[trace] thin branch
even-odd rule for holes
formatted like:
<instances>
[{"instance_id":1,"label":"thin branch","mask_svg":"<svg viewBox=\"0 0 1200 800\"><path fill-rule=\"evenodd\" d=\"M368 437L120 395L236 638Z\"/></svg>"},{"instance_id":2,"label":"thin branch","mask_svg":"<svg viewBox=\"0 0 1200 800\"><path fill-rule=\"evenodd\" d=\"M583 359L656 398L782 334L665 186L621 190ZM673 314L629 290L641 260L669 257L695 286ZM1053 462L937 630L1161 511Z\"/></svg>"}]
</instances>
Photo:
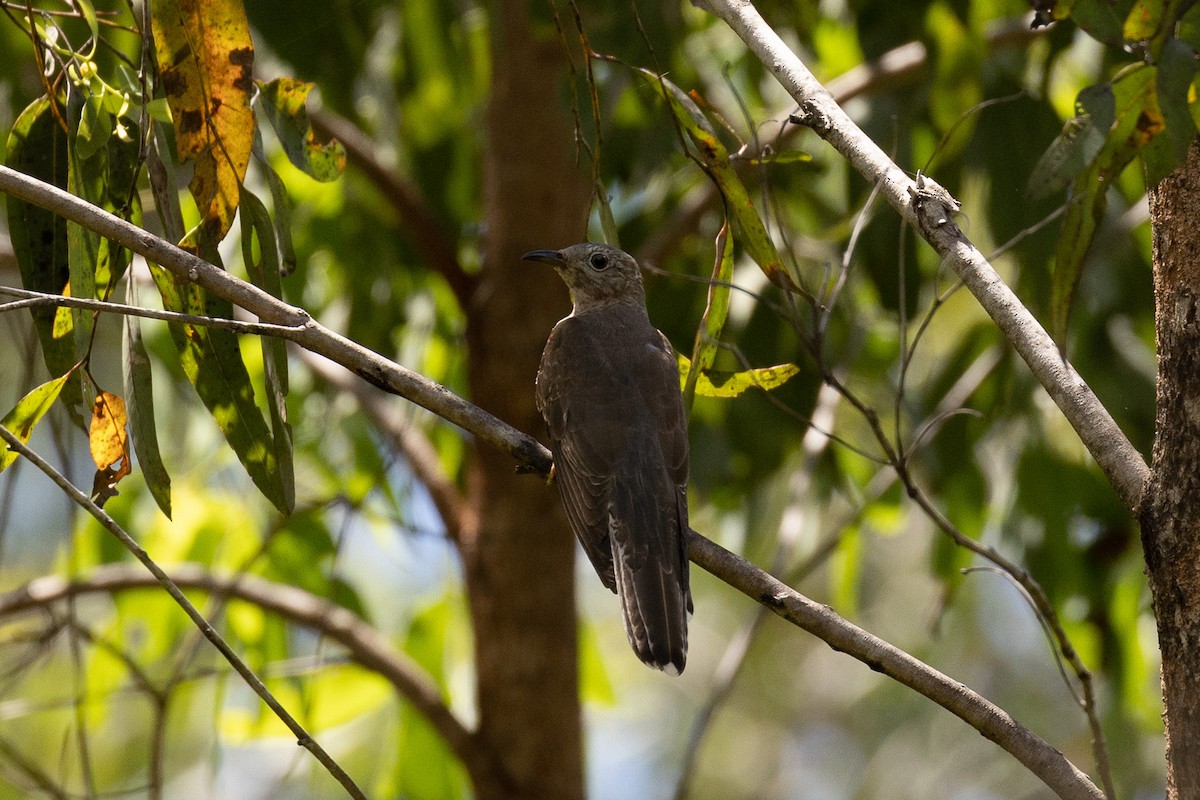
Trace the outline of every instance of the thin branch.
<instances>
[{"instance_id":1,"label":"thin branch","mask_svg":"<svg viewBox=\"0 0 1200 800\"><path fill-rule=\"evenodd\" d=\"M476 786L495 785L501 766L443 702L440 688L407 656L395 650L384 635L349 610L299 588L247 574L217 575L196 564L172 566L167 573L176 586L251 603L288 621L312 629L342 646L353 661L385 678L429 722L463 764ZM156 578L133 564L109 564L98 567L87 576L71 581L55 576L40 577L0 596L0 618L27 612L72 597L96 593L109 594L132 590L153 589L160 585Z\"/></svg>"},{"instance_id":2,"label":"thin branch","mask_svg":"<svg viewBox=\"0 0 1200 800\"><path fill-rule=\"evenodd\" d=\"M812 601L738 556L694 531L689 531L689 548L692 561L735 589L765 605L781 617L820 638L837 651L847 653L876 671L886 675L911 688L950 711L1009 752L1064 800L1103 800L1104 796L1089 778L1053 747L987 699L896 647L843 619L827 606Z\"/></svg>"},{"instance_id":3,"label":"thin branch","mask_svg":"<svg viewBox=\"0 0 1200 800\"><path fill-rule=\"evenodd\" d=\"M777 79L800 107L792 121L812 129L839 152L937 251L947 261L1004 334L1063 413L1131 513L1138 509L1149 473L1147 465L1082 378L1063 357L1057 345L996 272L994 268L952 220L959 207L950 194L928 178L911 179L850 118L802 62L763 19L749 0L696 0L727 23Z\"/></svg>"},{"instance_id":4,"label":"thin branch","mask_svg":"<svg viewBox=\"0 0 1200 800\"><path fill-rule=\"evenodd\" d=\"M312 754L351 796L359 800L366 800L365 795L345 771L312 737L306 730L279 702L263 683L187 598L180 589L137 542L107 513L40 456L29 448L4 425L0 425L0 436L10 449L18 453L36 466L78 505L92 515L101 525L118 539L153 576L156 583L161 586L250 687L297 738L297 742Z\"/></svg>"},{"instance_id":5,"label":"thin branch","mask_svg":"<svg viewBox=\"0 0 1200 800\"><path fill-rule=\"evenodd\" d=\"M871 62L860 64L830 80L827 88L837 103L842 104L862 95L882 92L911 81L922 73L928 62L928 50L922 42L912 41L887 51ZM707 182L699 184L679 202L672 213L647 239L636 255L640 263L662 263L683 238L691 234L704 214L715 208L720 199L718 188ZM1043 32L1031 30L1027 24L1002 25L984 34L986 46L992 50L1023 46ZM786 128L775 149L794 136L797 130L794 126ZM787 111L768 115L767 119L786 119Z\"/></svg>"},{"instance_id":6,"label":"thin branch","mask_svg":"<svg viewBox=\"0 0 1200 800\"><path fill-rule=\"evenodd\" d=\"M472 404L442 386L375 353L369 349L334 332L313 320L305 310L291 305L184 250L61 189L0 165L0 191L48 210L120 244L171 272L179 280L191 282L270 323L287 327L279 335L348 368L372 384L411 401L483 439L514 458L523 470L547 474L551 463L549 452L534 439Z\"/></svg>"},{"instance_id":7,"label":"thin branch","mask_svg":"<svg viewBox=\"0 0 1200 800\"><path fill-rule=\"evenodd\" d=\"M0 286L0 294L24 299L0 304L0 313L31 307L60 307L75 308L140 317L170 322L223 329L237 334L286 336L299 330L299 326L285 326L181 313L93 299L79 298L5 286Z\"/></svg>"}]
</instances>

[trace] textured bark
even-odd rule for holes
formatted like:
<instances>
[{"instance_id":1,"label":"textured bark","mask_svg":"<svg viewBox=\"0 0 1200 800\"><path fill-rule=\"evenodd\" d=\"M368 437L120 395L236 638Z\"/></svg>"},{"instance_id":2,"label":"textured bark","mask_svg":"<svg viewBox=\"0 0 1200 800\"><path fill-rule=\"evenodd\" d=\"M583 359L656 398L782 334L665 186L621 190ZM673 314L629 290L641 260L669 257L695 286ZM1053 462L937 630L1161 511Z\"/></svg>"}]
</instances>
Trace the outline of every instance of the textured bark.
<instances>
[{"instance_id":1,"label":"textured bark","mask_svg":"<svg viewBox=\"0 0 1200 800\"><path fill-rule=\"evenodd\" d=\"M575 546L554 491L538 477L516 474L512 457L483 443L472 452L469 498L474 513L463 531L462 550L475 637L480 737L499 757L512 782L510 787L476 786L478 797L581 798L584 794L578 693L573 571ZM467 310L471 394L474 402L523 431L540 432L545 428L534 402L534 382L540 354L552 325L570 309L565 290L551 270L520 262L520 255L535 248L559 248L584 238L589 194L587 175L576 166L572 125L564 104L566 63L561 44L548 25L543 39L532 35L527 3L520 0L497 0L493 7L493 86L486 122L489 148L484 163L486 234L482 273Z\"/></svg>"},{"instance_id":2,"label":"textured bark","mask_svg":"<svg viewBox=\"0 0 1200 800\"><path fill-rule=\"evenodd\" d=\"M1168 798L1182 800L1200 797L1200 224L1200 146L1193 142L1186 163L1150 193L1153 245L1158 361L1156 429L1151 478L1140 512L1143 545L1156 616L1162 661L1162 687L1166 728Z\"/></svg>"}]
</instances>

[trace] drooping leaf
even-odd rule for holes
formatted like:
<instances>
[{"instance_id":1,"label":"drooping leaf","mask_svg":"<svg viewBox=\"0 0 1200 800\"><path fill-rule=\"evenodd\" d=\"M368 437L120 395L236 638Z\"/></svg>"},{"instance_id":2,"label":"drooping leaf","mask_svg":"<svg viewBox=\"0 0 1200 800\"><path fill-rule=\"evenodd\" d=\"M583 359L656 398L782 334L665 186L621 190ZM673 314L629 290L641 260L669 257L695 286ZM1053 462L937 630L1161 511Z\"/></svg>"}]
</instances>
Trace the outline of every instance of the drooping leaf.
<instances>
[{"instance_id":1,"label":"drooping leaf","mask_svg":"<svg viewBox=\"0 0 1200 800\"><path fill-rule=\"evenodd\" d=\"M1197 54L1191 45L1177 39L1168 39L1159 52L1156 77L1156 93L1158 106L1161 111L1165 126L1161 136L1157 138L1167 157L1150 169L1151 163L1147 163L1147 184L1152 186L1184 160L1188 149L1197 134L1197 128L1188 102L1193 79L1197 73Z\"/></svg>"},{"instance_id":2,"label":"drooping leaf","mask_svg":"<svg viewBox=\"0 0 1200 800\"><path fill-rule=\"evenodd\" d=\"M65 374L35 388L27 394L0 420L0 424L20 439L22 443L27 444L35 427L58 397L69 376ZM0 471L4 470L16 460L18 453L5 446L0 452Z\"/></svg>"},{"instance_id":3,"label":"drooping leaf","mask_svg":"<svg viewBox=\"0 0 1200 800\"><path fill-rule=\"evenodd\" d=\"M239 202L239 188L247 169L253 141L254 117L250 104L254 50L242 0L161 0L153 4L153 29L161 82L172 112L180 160L195 162L194 175L189 188L198 205L205 231L214 243L224 237L231 225Z\"/></svg>"},{"instance_id":4,"label":"drooping leaf","mask_svg":"<svg viewBox=\"0 0 1200 800\"><path fill-rule=\"evenodd\" d=\"M345 147L335 139L322 143L318 141L307 114L306 99L314 84L286 77L281 77L266 83L259 82L261 107L275 131L285 152L292 164L316 180L324 182L335 180L343 174L346 164Z\"/></svg>"},{"instance_id":5,"label":"drooping leaf","mask_svg":"<svg viewBox=\"0 0 1200 800\"><path fill-rule=\"evenodd\" d=\"M688 136L711 177L717 184L725 201L727 212L732 216L739 241L772 282L786 289L795 290L797 285L787 270L757 211L749 194L733 167L727 150L694 100L666 78L644 69L639 71L664 99L681 128Z\"/></svg>"},{"instance_id":6,"label":"drooping leaf","mask_svg":"<svg viewBox=\"0 0 1200 800\"><path fill-rule=\"evenodd\" d=\"M8 196L7 201L10 238L24 288L60 295L68 288L69 271L66 221L51 212ZM67 136L58 123L47 98L42 97L28 106L17 119L8 137L6 163L10 168L66 190L68 181ZM30 310L48 372L53 375L65 375L77 361L74 344L64 323L70 322L70 312L65 310L57 330L55 325L56 309L35 307ZM78 407L81 397L78 376L73 373L65 395L69 405Z\"/></svg>"},{"instance_id":7,"label":"drooping leaf","mask_svg":"<svg viewBox=\"0 0 1200 800\"><path fill-rule=\"evenodd\" d=\"M256 486L282 513L289 514L291 509L278 466L274 438L254 398L254 389L240 350L237 337L229 331L199 325L171 323L169 328L179 354L182 368ZM210 295L194 284L177 281L169 272L152 264L151 271L167 309L197 315L232 318L232 308L228 301ZM217 260L214 248L203 253L211 261Z\"/></svg>"},{"instance_id":8,"label":"drooping leaf","mask_svg":"<svg viewBox=\"0 0 1200 800\"><path fill-rule=\"evenodd\" d=\"M1124 24L1135 0L1075 0L1070 6L1070 17L1078 26L1097 40L1114 47L1122 47L1124 43Z\"/></svg>"},{"instance_id":9,"label":"drooping leaf","mask_svg":"<svg viewBox=\"0 0 1200 800\"><path fill-rule=\"evenodd\" d=\"M102 390L95 398L89 432L89 447L97 470L93 483L92 497L102 506L108 498L117 494L116 484L132 471L128 443L126 406L122 397Z\"/></svg>"},{"instance_id":10,"label":"drooping leaf","mask_svg":"<svg viewBox=\"0 0 1200 800\"><path fill-rule=\"evenodd\" d=\"M123 342L124 387L133 449L137 456L142 475L153 498L166 517L171 519L171 481L162 459L159 447L154 412L153 385L150 361L142 339L140 321L134 315L126 315L125 320ZM127 283L127 302L136 306L136 280Z\"/></svg>"},{"instance_id":11,"label":"drooping leaf","mask_svg":"<svg viewBox=\"0 0 1200 800\"><path fill-rule=\"evenodd\" d=\"M294 490L292 432L287 417L286 400L288 389L287 355L285 342L278 337L262 336L261 341L264 363L264 370L272 435L284 500L289 508L294 506ZM252 282L278 298L282 297L281 274L282 266L275 238L275 230L266 207L255 195L243 189L241 207L243 259ZM255 259L252 244L255 239L259 242L259 259Z\"/></svg>"},{"instance_id":12,"label":"drooping leaf","mask_svg":"<svg viewBox=\"0 0 1200 800\"><path fill-rule=\"evenodd\" d=\"M1033 200L1043 199L1064 190L1084 170L1092 164L1103 147L1115 117L1115 99L1110 85L1106 83L1084 88L1076 98L1076 116L1066 122L1062 131L1041 157L1031 174L1026 195Z\"/></svg>"},{"instance_id":13,"label":"drooping leaf","mask_svg":"<svg viewBox=\"0 0 1200 800\"><path fill-rule=\"evenodd\" d=\"M1122 72L1112 83L1115 102L1115 121L1108 133L1104 146L1088 169L1077 176L1073 185L1072 200L1059 237L1051 285L1051 332L1061 347L1065 342L1067 324L1074 297L1097 226L1107 207L1106 192L1111 183L1162 128L1162 118L1155 101L1155 71L1153 67L1137 65Z\"/></svg>"},{"instance_id":14,"label":"drooping leaf","mask_svg":"<svg viewBox=\"0 0 1200 800\"><path fill-rule=\"evenodd\" d=\"M727 317L733 272L733 242L729 232L729 225L727 220L723 225L716 239L716 254L711 281L708 288L707 303L695 336L691 361L697 368L688 370L684 384L683 393L685 405L690 410L699 377L711 369L715 361L721 334Z\"/></svg>"},{"instance_id":15,"label":"drooping leaf","mask_svg":"<svg viewBox=\"0 0 1200 800\"><path fill-rule=\"evenodd\" d=\"M769 391L782 385L801 371L797 365L789 363L768 367L757 368L741 371L698 371L695 381L695 394L706 397L723 398L731 398L739 396L749 389L754 388ZM677 353L681 376L681 387L685 387L690 373L691 362L686 356Z\"/></svg>"}]
</instances>

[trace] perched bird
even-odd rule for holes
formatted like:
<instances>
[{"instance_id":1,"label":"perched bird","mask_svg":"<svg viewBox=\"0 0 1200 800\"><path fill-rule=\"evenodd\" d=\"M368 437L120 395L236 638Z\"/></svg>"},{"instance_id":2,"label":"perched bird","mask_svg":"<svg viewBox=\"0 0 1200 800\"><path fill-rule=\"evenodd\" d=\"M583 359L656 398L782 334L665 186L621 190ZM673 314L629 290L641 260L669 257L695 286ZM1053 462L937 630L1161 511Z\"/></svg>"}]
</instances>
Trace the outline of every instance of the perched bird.
<instances>
[{"instance_id":1,"label":"perched bird","mask_svg":"<svg viewBox=\"0 0 1200 800\"><path fill-rule=\"evenodd\" d=\"M686 490L688 475L688 443L677 362L672 345L649 321L639 267L629 254L604 244L582 243L558 251L538 250L525 254L524 259L552 264L570 289L574 311L555 325L543 353L536 383L536 402L546 422L555 466L555 479L571 526L604 584L619 595L626 634L641 661L674 676L684 671L687 649L687 616L691 611L686 535L689 529Z\"/></svg>"}]
</instances>

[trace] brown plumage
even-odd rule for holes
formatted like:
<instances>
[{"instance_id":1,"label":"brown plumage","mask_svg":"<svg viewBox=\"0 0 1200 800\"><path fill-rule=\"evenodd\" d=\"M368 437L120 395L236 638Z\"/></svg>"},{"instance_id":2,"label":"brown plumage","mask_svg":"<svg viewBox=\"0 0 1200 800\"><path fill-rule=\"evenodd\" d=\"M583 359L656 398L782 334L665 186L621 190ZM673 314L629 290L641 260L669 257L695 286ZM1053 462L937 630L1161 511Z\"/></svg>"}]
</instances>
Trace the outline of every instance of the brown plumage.
<instances>
[{"instance_id":1,"label":"brown plumage","mask_svg":"<svg viewBox=\"0 0 1200 800\"><path fill-rule=\"evenodd\" d=\"M539 250L523 258L552 264L570 289L575 310L554 327L543 354L536 384L537 404L546 421L554 460L556 481L570 524L604 584L619 595L627 637L642 662L676 676L685 668L687 646L687 614L692 610L686 546L688 457L687 427L681 400L677 361L669 340L649 323L639 269L632 256L603 244L578 244L559 251Z\"/></svg>"}]
</instances>

